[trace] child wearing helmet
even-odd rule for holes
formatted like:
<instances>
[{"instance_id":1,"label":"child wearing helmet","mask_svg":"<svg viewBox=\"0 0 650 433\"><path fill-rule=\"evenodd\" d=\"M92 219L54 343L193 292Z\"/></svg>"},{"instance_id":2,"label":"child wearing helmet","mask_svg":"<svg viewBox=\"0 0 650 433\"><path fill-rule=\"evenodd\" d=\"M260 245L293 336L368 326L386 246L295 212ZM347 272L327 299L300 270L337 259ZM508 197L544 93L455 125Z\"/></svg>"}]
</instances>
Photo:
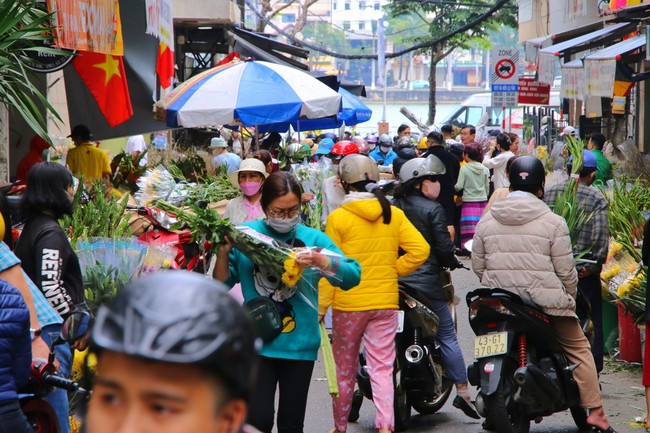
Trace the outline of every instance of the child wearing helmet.
<instances>
[{"instance_id":1,"label":"child wearing helmet","mask_svg":"<svg viewBox=\"0 0 650 433\"><path fill-rule=\"evenodd\" d=\"M362 269L361 281L354 289L348 292L335 288L323 281L319 289L319 313L322 317L331 305L333 312L332 340L337 368L337 379L339 387L339 397L333 399L333 409L335 432L345 432L352 399L360 345L363 338L368 357L368 362L377 412L375 426L382 433L392 432L394 428L393 395L393 365L395 358L395 336L397 329L398 290L397 279L416 270L429 257L429 246L419 232L408 220L402 211L390 205L377 183L380 174L377 165L370 157L355 154L344 157L339 165L339 177L347 195L341 207L330 214L326 226L326 232L346 256L358 259ZM406 252L399 258L397 253L400 248Z\"/></svg>"},{"instance_id":2,"label":"child wearing helmet","mask_svg":"<svg viewBox=\"0 0 650 433\"><path fill-rule=\"evenodd\" d=\"M119 291L113 300L99 309L91 340L91 351L98 357L92 395L88 407L85 424L87 433L112 433L118 431L172 433L216 432L233 433L240 432L246 416L257 360L254 334L249 320L239 305L227 293L224 285L187 271L166 271L133 281Z\"/></svg>"}]
</instances>

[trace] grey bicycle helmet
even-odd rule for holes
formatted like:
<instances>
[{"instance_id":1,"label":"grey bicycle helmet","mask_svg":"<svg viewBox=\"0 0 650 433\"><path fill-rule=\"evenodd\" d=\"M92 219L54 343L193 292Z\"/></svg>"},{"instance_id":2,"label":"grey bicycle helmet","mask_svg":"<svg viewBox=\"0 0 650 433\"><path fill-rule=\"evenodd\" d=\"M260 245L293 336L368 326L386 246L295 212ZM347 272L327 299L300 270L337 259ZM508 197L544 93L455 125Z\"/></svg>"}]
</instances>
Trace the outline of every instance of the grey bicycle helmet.
<instances>
[{"instance_id":1,"label":"grey bicycle helmet","mask_svg":"<svg viewBox=\"0 0 650 433\"><path fill-rule=\"evenodd\" d=\"M393 142L392 138L387 134L386 133L382 133L378 138L377 143L377 145L382 146L392 146Z\"/></svg>"},{"instance_id":2,"label":"grey bicycle helmet","mask_svg":"<svg viewBox=\"0 0 650 433\"><path fill-rule=\"evenodd\" d=\"M348 184L352 184L364 181L371 181L376 182L380 179L379 171L377 164L373 159L367 156L359 154L351 154L344 157L339 164L339 176L340 180Z\"/></svg>"},{"instance_id":3,"label":"grey bicycle helmet","mask_svg":"<svg viewBox=\"0 0 650 433\"><path fill-rule=\"evenodd\" d=\"M414 158L404 163L399 172L399 178L402 183L406 183L414 179L417 179L429 176L438 176L446 173L446 168L443 162L437 157L433 155L430 155L425 158Z\"/></svg>"},{"instance_id":4,"label":"grey bicycle helmet","mask_svg":"<svg viewBox=\"0 0 650 433\"><path fill-rule=\"evenodd\" d=\"M99 309L92 333L92 346L96 349L107 350L150 360L198 366L213 373L224 381L235 397L247 398L250 393L257 359L256 340L250 321L240 305L228 295L223 284L186 271L168 271L157 273L134 281L120 290L112 301Z\"/></svg>"}]
</instances>

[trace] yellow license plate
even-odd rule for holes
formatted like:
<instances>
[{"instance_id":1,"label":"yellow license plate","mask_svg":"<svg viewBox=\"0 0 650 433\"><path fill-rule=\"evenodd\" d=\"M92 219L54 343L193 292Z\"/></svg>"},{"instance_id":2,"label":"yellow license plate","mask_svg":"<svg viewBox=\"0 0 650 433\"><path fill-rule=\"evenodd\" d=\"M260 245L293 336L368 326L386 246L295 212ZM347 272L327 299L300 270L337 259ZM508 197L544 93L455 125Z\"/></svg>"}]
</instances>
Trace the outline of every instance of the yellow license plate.
<instances>
[{"instance_id":1,"label":"yellow license plate","mask_svg":"<svg viewBox=\"0 0 650 433\"><path fill-rule=\"evenodd\" d=\"M507 342L508 332L499 332L475 337L475 358L479 358L504 354L507 352Z\"/></svg>"}]
</instances>

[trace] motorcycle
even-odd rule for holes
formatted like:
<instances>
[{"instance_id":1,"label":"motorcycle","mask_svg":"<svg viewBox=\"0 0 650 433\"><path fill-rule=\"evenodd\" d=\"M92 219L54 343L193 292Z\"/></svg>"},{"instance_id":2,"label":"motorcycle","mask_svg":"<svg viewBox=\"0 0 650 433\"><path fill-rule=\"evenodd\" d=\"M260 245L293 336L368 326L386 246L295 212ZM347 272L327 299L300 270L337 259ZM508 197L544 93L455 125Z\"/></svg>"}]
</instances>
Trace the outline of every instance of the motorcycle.
<instances>
[{"instance_id":1,"label":"motorcycle","mask_svg":"<svg viewBox=\"0 0 650 433\"><path fill-rule=\"evenodd\" d=\"M569 409L576 425L581 430L590 430L586 411L580 407L580 397L577 384L571 373L578 365L571 365L555 338L549 317L535 304L507 290L481 288L468 293L466 299L469 310L469 322L476 336L474 344L475 362L467 368L469 383L479 388L476 403L477 412L487 419L483 427L503 433L528 433L531 421L540 422L544 416ZM589 303L578 290L577 303L583 317L579 317L582 328L589 338L592 328L589 316Z\"/></svg>"},{"instance_id":2,"label":"motorcycle","mask_svg":"<svg viewBox=\"0 0 650 433\"><path fill-rule=\"evenodd\" d=\"M134 234L138 236L138 239L144 242L165 245L170 245L177 249L177 254L173 262L172 268L205 273L209 267L210 257L209 250L210 252L209 244L204 242L202 246L199 243L191 241L192 235L188 230L178 231L172 230L172 226L177 223L177 219L158 209L151 207L129 205L126 210L135 211L138 217L138 227Z\"/></svg>"},{"instance_id":3,"label":"motorcycle","mask_svg":"<svg viewBox=\"0 0 650 433\"><path fill-rule=\"evenodd\" d=\"M31 377L27 384L21 389L20 406L28 421L35 433L60 433L60 428L57 416L52 407L44 398L54 387L64 389L87 399L89 393L75 382L57 375L54 363L55 359L54 347L67 342L73 342L85 334L87 327L81 324L87 323L87 313L73 313L64 323L60 335L53 343L47 360L33 360L31 368Z\"/></svg>"},{"instance_id":4,"label":"motorcycle","mask_svg":"<svg viewBox=\"0 0 650 433\"><path fill-rule=\"evenodd\" d=\"M441 409L449 397L454 386L453 382L445 376L443 367L440 347L437 342L438 317L428 305L429 301L419 292L400 284L399 297L399 324L396 336L396 358L393 370L394 382L394 410L396 431L405 431L411 424L411 408L422 414L433 414ZM359 354L359 366L357 372L357 380L358 388L354 394L351 410L348 418L349 422L357 422L364 397L372 400L372 392L365 352ZM441 272L443 287L446 293L454 324L456 323L454 288L451 279L451 273L446 270Z\"/></svg>"}]
</instances>

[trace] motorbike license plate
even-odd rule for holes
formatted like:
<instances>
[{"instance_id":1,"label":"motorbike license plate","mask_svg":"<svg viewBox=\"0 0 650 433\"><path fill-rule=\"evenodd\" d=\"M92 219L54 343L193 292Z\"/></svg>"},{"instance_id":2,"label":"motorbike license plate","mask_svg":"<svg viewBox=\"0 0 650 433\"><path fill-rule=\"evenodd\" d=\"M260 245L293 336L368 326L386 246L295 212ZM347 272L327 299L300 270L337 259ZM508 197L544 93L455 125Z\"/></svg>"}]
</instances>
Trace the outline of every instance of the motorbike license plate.
<instances>
[{"instance_id":1,"label":"motorbike license plate","mask_svg":"<svg viewBox=\"0 0 650 433\"><path fill-rule=\"evenodd\" d=\"M398 310L398 322L397 333L401 333L403 331L404 325L404 316L405 314L403 310Z\"/></svg>"},{"instance_id":2,"label":"motorbike license plate","mask_svg":"<svg viewBox=\"0 0 650 433\"><path fill-rule=\"evenodd\" d=\"M479 358L504 354L507 352L507 344L508 332L500 332L498 333L488 334L475 337L475 358Z\"/></svg>"}]
</instances>

